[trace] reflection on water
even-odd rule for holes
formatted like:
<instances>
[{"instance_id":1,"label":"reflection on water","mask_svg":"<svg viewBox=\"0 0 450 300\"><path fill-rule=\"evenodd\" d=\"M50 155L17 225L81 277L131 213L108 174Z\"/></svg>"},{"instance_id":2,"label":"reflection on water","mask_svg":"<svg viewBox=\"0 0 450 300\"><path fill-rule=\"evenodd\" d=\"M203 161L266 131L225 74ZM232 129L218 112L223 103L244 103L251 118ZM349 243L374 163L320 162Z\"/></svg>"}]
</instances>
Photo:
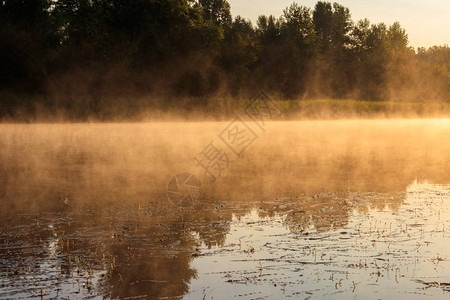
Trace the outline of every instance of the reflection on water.
<instances>
[{"instance_id":1,"label":"reflection on water","mask_svg":"<svg viewBox=\"0 0 450 300\"><path fill-rule=\"evenodd\" d=\"M3 206L0 215L0 298L51 297L92 298L154 298L175 297L215 299L238 297L247 299L290 296L346 298L369 295L373 298L421 298L425 297L446 298L450 289L449 258L450 186L448 153L450 149L448 120L392 121L274 122L241 157L236 157L227 172L214 184L210 183L191 159L211 140L215 138L224 124L201 123L183 124L35 125L0 125L0 170L0 195ZM196 173L205 186L201 204L179 208L170 205L165 197L166 182L175 174L186 171Z\"/></svg>"},{"instance_id":2,"label":"reflection on water","mask_svg":"<svg viewBox=\"0 0 450 300\"><path fill-rule=\"evenodd\" d=\"M443 299L448 297L450 270L448 244L449 234L444 231L450 221L450 186L444 186L414 183L408 187L407 191L398 195L399 199L387 195L371 194L359 195L348 201L350 219L344 224L323 216L336 210L325 206L312 211L309 218L291 218L292 215L302 214L304 206L296 204L287 205L286 210L268 217L263 209L257 208L241 219L233 219L225 247L204 250L201 257L193 262L193 266L199 273L198 279L192 283L192 288L188 298L196 299L205 293L209 295L245 295L249 298L266 297L299 296L303 298L310 296L347 299L356 294L381 299L397 297L422 299L425 295ZM337 226L328 231L320 231L314 224L313 218ZM384 196L392 200L382 208L371 208L371 204L378 197ZM296 228L300 223L303 227L301 232L291 231L292 225ZM363 213L358 208L366 205L370 208ZM228 281L229 285L217 284ZM334 217L339 220L339 212Z\"/></svg>"}]
</instances>

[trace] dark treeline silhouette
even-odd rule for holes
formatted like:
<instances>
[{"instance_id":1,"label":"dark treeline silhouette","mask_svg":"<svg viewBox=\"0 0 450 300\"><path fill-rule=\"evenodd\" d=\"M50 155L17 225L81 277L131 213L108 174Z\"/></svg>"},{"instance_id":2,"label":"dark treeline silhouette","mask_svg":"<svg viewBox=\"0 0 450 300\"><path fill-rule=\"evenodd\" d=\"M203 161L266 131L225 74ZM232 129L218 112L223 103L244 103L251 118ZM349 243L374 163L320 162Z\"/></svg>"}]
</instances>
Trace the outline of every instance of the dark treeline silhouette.
<instances>
[{"instance_id":1,"label":"dark treeline silhouette","mask_svg":"<svg viewBox=\"0 0 450 300\"><path fill-rule=\"evenodd\" d=\"M139 96L153 96L165 99L195 98L198 104L202 105L202 99L213 96L240 98L253 95L255 91L264 89L277 97L291 99L326 97L372 100L443 101L450 99L450 48L446 46L414 49L408 45L408 36L400 24L372 24L366 19L354 22L348 8L336 3L320 2L312 9L294 3L285 9L281 17L259 16L255 25L240 16L232 18L227 0L59 0L2 0L0 6L0 114L13 115L16 107L38 103L43 107L63 108L74 111L88 110L95 114L105 99L116 97L127 97L129 103Z\"/></svg>"}]
</instances>

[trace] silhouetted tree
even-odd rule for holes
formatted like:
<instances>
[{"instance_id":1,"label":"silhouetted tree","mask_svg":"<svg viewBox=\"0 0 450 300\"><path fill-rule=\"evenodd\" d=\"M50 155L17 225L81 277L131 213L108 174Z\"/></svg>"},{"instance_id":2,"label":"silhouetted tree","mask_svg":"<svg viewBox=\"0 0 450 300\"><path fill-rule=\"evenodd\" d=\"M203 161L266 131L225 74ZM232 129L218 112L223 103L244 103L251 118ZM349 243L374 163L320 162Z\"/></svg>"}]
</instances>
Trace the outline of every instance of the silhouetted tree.
<instances>
[{"instance_id":1,"label":"silhouetted tree","mask_svg":"<svg viewBox=\"0 0 450 300\"><path fill-rule=\"evenodd\" d=\"M353 58L349 51L350 39L350 35L352 28L352 22L349 9L337 3L319 1L316 5L313 14L313 20L314 26L317 32L320 52L319 69L321 73L320 79L328 94L338 97L342 97L354 89L354 81L355 83L354 73L351 67Z\"/></svg>"},{"instance_id":2,"label":"silhouetted tree","mask_svg":"<svg viewBox=\"0 0 450 300\"><path fill-rule=\"evenodd\" d=\"M241 17L232 18L229 3L225 0L26 0L5 0L0 2L0 95L11 93L19 96L0 99L0 115L12 114L16 106L32 107L19 94L23 92L44 95L41 105L54 105L77 111L74 116L86 115L85 109L97 115L101 110L101 99L120 94L163 94L174 98L191 97L196 105L204 105L206 96L229 93L235 97L253 94L255 89L267 89L272 93L291 98L323 96L336 98L351 97L382 100L390 99L425 100L428 93L432 99L450 100L450 62L448 46L426 49L420 48L417 53L409 46L407 33L398 22L388 26L382 23L373 25L366 19L353 23L349 9L337 3L320 1L311 9L294 3L285 9L281 17L259 16L255 28L251 22ZM413 88L419 85L426 87L420 92Z\"/></svg>"},{"instance_id":3,"label":"silhouetted tree","mask_svg":"<svg viewBox=\"0 0 450 300\"><path fill-rule=\"evenodd\" d=\"M52 1L48 0L31 0L27 1L19 0L4 0L0 4L0 89L8 89L15 88L21 90L35 91L37 90L42 91L47 73L47 65L53 58L58 50L57 28L53 22L49 13Z\"/></svg>"},{"instance_id":4,"label":"silhouetted tree","mask_svg":"<svg viewBox=\"0 0 450 300\"><path fill-rule=\"evenodd\" d=\"M232 19L230 9L230 4L225 0L198 0L201 6L203 11L203 15L205 20L211 20L218 25L227 26L231 25Z\"/></svg>"}]
</instances>

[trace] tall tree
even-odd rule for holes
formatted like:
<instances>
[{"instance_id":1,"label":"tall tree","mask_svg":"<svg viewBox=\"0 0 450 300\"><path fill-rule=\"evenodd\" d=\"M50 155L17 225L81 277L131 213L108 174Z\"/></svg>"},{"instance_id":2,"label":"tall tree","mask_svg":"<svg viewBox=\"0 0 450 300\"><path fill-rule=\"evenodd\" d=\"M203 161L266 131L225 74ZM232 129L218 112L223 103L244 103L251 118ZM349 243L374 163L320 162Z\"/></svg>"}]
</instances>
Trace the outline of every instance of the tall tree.
<instances>
[{"instance_id":1,"label":"tall tree","mask_svg":"<svg viewBox=\"0 0 450 300\"><path fill-rule=\"evenodd\" d=\"M321 49L324 55L329 55L331 51L339 51L347 45L350 41L350 37L349 35L352 28L352 22L349 9L337 3L333 3L320 1L316 5L313 14L313 21L315 28L317 31L320 42Z\"/></svg>"},{"instance_id":2,"label":"tall tree","mask_svg":"<svg viewBox=\"0 0 450 300\"><path fill-rule=\"evenodd\" d=\"M52 3L50 0L32 0L28 1L18 0L4 0L0 4L0 88L8 88L17 87L22 90L27 89L43 89L47 72L47 63L54 57L58 48L57 29L53 22L49 11Z\"/></svg>"},{"instance_id":3,"label":"tall tree","mask_svg":"<svg viewBox=\"0 0 450 300\"><path fill-rule=\"evenodd\" d=\"M237 15L232 24L225 32L225 36L220 57L220 63L222 68L226 71L230 90L233 95L239 94L241 88L248 87L243 85L245 84L249 85L250 75L254 68L257 56L255 38L255 32L250 21L244 19Z\"/></svg>"},{"instance_id":4,"label":"tall tree","mask_svg":"<svg viewBox=\"0 0 450 300\"><path fill-rule=\"evenodd\" d=\"M224 26L231 26L232 20L230 9L230 4L225 0L199 0L200 5L203 9L204 17L207 20L213 20L216 24Z\"/></svg>"},{"instance_id":5,"label":"tall tree","mask_svg":"<svg viewBox=\"0 0 450 300\"><path fill-rule=\"evenodd\" d=\"M305 47L314 48L316 40L316 35L312 18L311 11L308 7L302 6L294 3L284 10L284 17L285 21L282 27L282 33L285 37L287 39L295 41L299 47Z\"/></svg>"}]
</instances>

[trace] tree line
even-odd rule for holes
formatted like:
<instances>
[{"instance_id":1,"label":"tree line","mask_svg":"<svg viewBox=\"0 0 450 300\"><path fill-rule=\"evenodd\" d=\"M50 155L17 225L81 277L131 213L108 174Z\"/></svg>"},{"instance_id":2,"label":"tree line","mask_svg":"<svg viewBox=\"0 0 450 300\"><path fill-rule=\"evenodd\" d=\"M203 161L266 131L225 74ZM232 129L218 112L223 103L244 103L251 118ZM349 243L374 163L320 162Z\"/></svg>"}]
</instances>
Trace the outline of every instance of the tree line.
<instances>
[{"instance_id":1,"label":"tree line","mask_svg":"<svg viewBox=\"0 0 450 300\"><path fill-rule=\"evenodd\" d=\"M99 98L115 95L146 95L203 98L213 96L247 97L258 90L264 90L278 97L293 99L322 97L373 100L429 101L450 99L450 48L446 46L414 49L409 46L407 33L398 22L391 25L371 24L368 19L353 21L349 9L337 3L319 1L313 9L294 3L285 9L281 17L260 15L255 25L241 16L232 17L229 3L224 0L4 0L0 4L0 92L5 93L25 93L33 95L44 95L43 99L63 99L69 96Z\"/></svg>"}]
</instances>

